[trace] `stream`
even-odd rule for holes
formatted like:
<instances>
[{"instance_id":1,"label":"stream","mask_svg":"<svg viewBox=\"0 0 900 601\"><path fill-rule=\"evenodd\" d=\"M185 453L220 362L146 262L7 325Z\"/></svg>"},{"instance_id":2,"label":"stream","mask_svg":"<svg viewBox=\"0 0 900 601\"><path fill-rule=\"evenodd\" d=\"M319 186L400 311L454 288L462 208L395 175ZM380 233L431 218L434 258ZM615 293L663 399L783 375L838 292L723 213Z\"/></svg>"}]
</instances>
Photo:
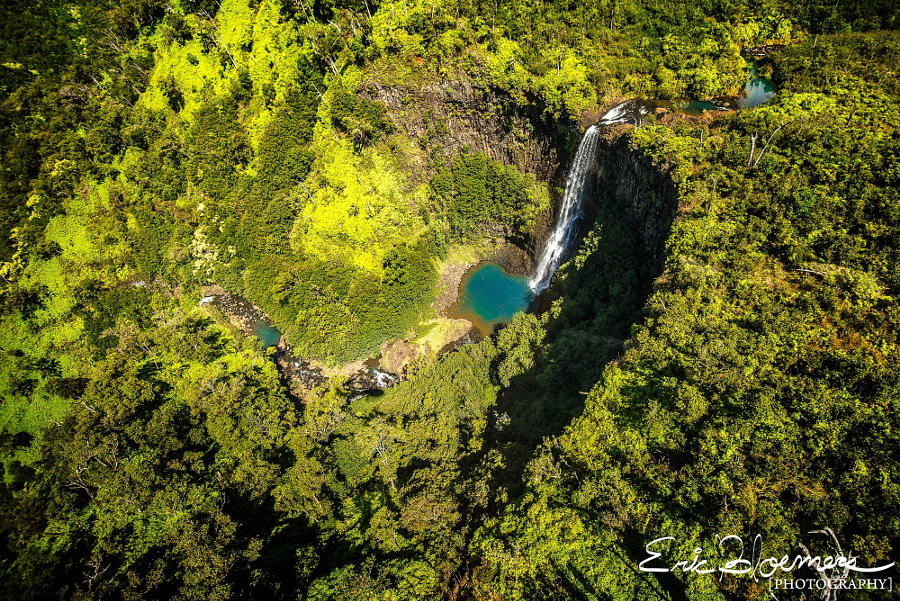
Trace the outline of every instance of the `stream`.
<instances>
[{"instance_id":1,"label":"stream","mask_svg":"<svg viewBox=\"0 0 900 601\"><path fill-rule=\"evenodd\" d=\"M265 313L246 299L236 294L225 293L205 296L200 302L200 306L209 305L224 314L232 324L242 330L245 335L252 335L259 339L264 349L276 348L272 356L289 389L292 389L291 382L297 383L300 389L309 390L326 384L329 378L321 369L296 356L292 347L286 341ZM379 365L379 357L367 361L362 368L347 378L342 385L351 400L371 394L377 394L400 381L399 376L383 369Z\"/></svg>"}]
</instances>

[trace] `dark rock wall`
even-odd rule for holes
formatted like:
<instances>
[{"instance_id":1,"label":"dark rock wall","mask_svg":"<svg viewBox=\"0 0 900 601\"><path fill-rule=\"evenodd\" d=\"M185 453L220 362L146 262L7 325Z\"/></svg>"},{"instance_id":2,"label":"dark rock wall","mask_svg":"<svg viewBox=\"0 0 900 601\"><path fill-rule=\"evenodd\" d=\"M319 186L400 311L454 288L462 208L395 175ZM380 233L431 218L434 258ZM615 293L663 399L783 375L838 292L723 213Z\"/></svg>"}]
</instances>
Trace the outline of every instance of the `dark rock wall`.
<instances>
[{"instance_id":1,"label":"dark rock wall","mask_svg":"<svg viewBox=\"0 0 900 601\"><path fill-rule=\"evenodd\" d=\"M603 133L598 148L598 166L595 191L590 201L595 203L616 202L625 207L627 218L638 232L643 246L655 272L661 273L665 263L665 244L678 207L678 191L665 166L655 165L651 159L631 147L627 131L631 126L609 128Z\"/></svg>"}]
</instances>

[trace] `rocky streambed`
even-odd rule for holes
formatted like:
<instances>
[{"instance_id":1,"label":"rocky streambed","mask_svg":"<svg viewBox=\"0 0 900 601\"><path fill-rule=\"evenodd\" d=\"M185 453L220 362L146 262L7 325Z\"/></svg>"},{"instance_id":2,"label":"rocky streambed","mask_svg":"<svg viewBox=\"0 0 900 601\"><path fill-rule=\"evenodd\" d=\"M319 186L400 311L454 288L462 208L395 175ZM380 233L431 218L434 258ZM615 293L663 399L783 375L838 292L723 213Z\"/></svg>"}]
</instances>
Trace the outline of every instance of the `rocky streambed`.
<instances>
[{"instance_id":1,"label":"rocky streambed","mask_svg":"<svg viewBox=\"0 0 900 601\"><path fill-rule=\"evenodd\" d=\"M210 307L247 336L256 336L265 348L274 348L271 356L283 378L283 382L293 395L298 397L315 388L327 385L332 379L350 395L351 399L379 392L399 382L400 376L381 367L376 359L351 365L349 370L332 370L300 357L281 334L263 311L241 296L227 292L217 286L204 288L204 296L199 305Z\"/></svg>"}]
</instances>

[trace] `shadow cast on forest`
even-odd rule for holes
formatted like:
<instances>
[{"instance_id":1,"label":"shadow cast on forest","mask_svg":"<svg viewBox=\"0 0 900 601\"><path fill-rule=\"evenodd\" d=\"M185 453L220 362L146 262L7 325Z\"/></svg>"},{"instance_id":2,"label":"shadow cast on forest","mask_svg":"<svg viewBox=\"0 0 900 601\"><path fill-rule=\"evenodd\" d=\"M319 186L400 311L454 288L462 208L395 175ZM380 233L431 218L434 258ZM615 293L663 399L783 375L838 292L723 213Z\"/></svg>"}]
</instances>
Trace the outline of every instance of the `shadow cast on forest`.
<instances>
[{"instance_id":1,"label":"shadow cast on forest","mask_svg":"<svg viewBox=\"0 0 900 601\"><path fill-rule=\"evenodd\" d=\"M588 209L582 226L587 230L573 256L540 300L540 310L546 311L556 304L558 313L549 320L544 341L530 370L513 378L498 400L495 415L510 417L507 424L496 422L489 429L493 438L489 445L502 450L506 472L497 483L506 487L514 498L522 491L524 469L544 439L560 434L583 410L586 396L601 377L606 365L621 355L625 342L643 318L645 304L665 266L664 247L677 208L677 193L674 183L645 157L628 149L623 137L610 136L602 142L598 154L598 171L592 185L594 192L587 201Z\"/></svg>"}]
</instances>

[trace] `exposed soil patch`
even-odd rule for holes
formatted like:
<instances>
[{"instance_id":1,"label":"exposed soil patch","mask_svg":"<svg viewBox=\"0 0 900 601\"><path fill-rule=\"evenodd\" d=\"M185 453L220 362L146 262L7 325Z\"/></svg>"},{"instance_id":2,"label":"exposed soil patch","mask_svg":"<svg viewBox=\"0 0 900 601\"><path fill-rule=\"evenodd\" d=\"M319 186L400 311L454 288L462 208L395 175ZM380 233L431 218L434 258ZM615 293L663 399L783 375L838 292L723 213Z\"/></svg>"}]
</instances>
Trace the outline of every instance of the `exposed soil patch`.
<instances>
[{"instance_id":1,"label":"exposed soil patch","mask_svg":"<svg viewBox=\"0 0 900 601\"><path fill-rule=\"evenodd\" d=\"M440 275L438 285L438 293L436 299L431 305L438 315L444 316L448 315L448 310L456 301L459 295L459 289L461 281L466 272L474 265L481 261L476 260L467 262L450 263L445 266Z\"/></svg>"}]
</instances>

